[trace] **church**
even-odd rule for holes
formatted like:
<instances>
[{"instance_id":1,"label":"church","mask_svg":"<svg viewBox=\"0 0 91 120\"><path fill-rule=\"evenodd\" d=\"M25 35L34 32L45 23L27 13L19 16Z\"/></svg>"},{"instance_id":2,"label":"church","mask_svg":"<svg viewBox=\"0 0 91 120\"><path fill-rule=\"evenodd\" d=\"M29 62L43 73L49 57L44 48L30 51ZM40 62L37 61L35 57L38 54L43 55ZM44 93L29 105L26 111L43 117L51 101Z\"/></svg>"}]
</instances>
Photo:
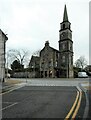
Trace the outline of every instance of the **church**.
<instances>
[{"instance_id":1,"label":"church","mask_svg":"<svg viewBox=\"0 0 91 120\"><path fill-rule=\"evenodd\" d=\"M71 23L69 21L67 11L66 4L64 8L63 20L60 24L59 37L59 42L58 40L59 46L59 50L55 50L57 49L51 47L49 41L46 41L45 44L44 48L40 51L40 55L38 56L32 56L30 61L29 66L32 70L32 77L49 78L70 78L74 77L73 74L73 45L72 36Z\"/></svg>"}]
</instances>

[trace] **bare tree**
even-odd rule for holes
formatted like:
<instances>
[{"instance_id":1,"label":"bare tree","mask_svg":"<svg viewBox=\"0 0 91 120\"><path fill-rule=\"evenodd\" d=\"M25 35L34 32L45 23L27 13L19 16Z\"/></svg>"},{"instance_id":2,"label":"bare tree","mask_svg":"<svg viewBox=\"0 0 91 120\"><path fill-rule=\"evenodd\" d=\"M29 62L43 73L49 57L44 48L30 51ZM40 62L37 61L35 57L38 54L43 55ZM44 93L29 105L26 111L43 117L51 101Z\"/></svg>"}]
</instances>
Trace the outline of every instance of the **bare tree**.
<instances>
[{"instance_id":1,"label":"bare tree","mask_svg":"<svg viewBox=\"0 0 91 120\"><path fill-rule=\"evenodd\" d=\"M75 65L78 69L79 68L84 69L84 68L87 64L87 62L84 56L80 56L80 58L76 60Z\"/></svg>"},{"instance_id":2,"label":"bare tree","mask_svg":"<svg viewBox=\"0 0 91 120\"><path fill-rule=\"evenodd\" d=\"M9 58L11 62L15 60L20 61L18 62L22 65L27 61L27 57L29 53L29 51L22 49L19 50L15 49L10 49L12 50L8 50L7 54L8 56L8 60Z\"/></svg>"}]
</instances>

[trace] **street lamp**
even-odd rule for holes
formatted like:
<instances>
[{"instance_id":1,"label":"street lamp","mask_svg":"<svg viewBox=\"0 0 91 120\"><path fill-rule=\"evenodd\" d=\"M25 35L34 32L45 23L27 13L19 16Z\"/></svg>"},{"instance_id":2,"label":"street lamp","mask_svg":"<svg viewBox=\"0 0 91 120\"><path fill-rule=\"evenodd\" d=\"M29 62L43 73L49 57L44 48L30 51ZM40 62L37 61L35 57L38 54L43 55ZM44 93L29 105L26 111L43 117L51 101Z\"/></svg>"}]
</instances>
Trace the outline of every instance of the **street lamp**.
<instances>
[{"instance_id":1,"label":"street lamp","mask_svg":"<svg viewBox=\"0 0 91 120\"><path fill-rule=\"evenodd\" d=\"M6 74L7 76L6 76L8 80L8 53L7 54L7 58L6 56L7 60L7 69Z\"/></svg>"}]
</instances>

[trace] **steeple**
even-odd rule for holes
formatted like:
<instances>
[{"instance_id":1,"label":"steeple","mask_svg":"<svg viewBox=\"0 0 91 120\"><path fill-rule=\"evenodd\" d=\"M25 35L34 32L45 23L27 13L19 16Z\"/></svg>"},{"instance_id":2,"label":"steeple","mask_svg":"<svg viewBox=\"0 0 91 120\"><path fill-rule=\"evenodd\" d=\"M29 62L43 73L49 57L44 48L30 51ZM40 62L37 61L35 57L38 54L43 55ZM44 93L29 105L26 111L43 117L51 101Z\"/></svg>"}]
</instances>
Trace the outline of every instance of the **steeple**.
<instances>
[{"instance_id":1,"label":"steeple","mask_svg":"<svg viewBox=\"0 0 91 120\"><path fill-rule=\"evenodd\" d=\"M60 23L59 38L59 52L60 50L59 57L59 71L60 69L59 73L60 75L58 76L62 77L66 77L69 78L73 77L73 44L72 37L71 24L68 19L68 17L66 5L64 7L63 19L62 23Z\"/></svg>"},{"instance_id":2,"label":"steeple","mask_svg":"<svg viewBox=\"0 0 91 120\"><path fill-rule=\"evenodd\" d=\"M69 20L68 19L68 18L66 5L65 5L64 9L64 13L63 20L64 22Z\"/></svg>"}]
</instances>

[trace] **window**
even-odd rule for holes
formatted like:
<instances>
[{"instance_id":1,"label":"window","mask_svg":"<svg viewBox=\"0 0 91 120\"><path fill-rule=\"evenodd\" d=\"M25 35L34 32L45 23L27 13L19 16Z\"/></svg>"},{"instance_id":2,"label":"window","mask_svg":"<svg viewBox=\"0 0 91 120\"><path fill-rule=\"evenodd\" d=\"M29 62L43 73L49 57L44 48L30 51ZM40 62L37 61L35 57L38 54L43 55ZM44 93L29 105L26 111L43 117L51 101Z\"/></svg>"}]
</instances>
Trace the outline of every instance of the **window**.
<instances>
[{"instance_id":1,"label":"window","mask_svg":"<svg viewBox=\"0 0 91 120\"><path fill-rule=\"evenodd\" d=\"M44 62L41 63L41 68L45 67L44 66Z\"/></svg>"},{"instance_id":2,"label":"window","mask_svg":"<svg viewBox=\"0 0 91 120\"><path fill-rule=\"evenodd\" d=\"M65 24L63 24L63 29L65 29Z\"/></svg>"},{"instance_id":3,"label":"window","mask_svg":"<svg viewBox=\"0 0 91 120\"><path fill-rule=\"evenodd\" d=\"M70 39L72 39L72 35L70 31L69 35Z\"/></svg>"},{"instance_id":4,"label":"window","mask_svg":"<svg viewBox=\"0 0 91 120\"><path fill-rule=\"evenodd\" d=\"M56 61L55 65L57 68L58 64L58 61Z\"/></svg>"},{"instance_id":5,"label":"window","mask_svg":"<svg viewBox=\"0 0 91 120\"><path fill-rule=\"evenodd\" d=\"M62 44L63 51L65 49L66 45L64 44Z\"/></svg>"},{"instance_id":6,"label":"window","mask_svg":"<svg viewBox=\"0 0 91 120\"><path fill-rule=\"evenodd\" d=\"M69 25L69 30L70 28L70 23Z\"/></svg>"},{"instance_id":7,"label":"window","mask_svg":"<svg viewBox=\"0 0 91 120\"><path fill-rule=\"evenodd\" d=\"M43 71L41 71L41 78L43 78Z\"/></svg>"},{"instance_id":8,"label":"window","mask_svg":"<svg viewBox=\"0 0 91 120\"><path fill-rule=\"evenodd\" d=\"M45 71L45 77L47 77L47 71Z\"/></svg>"},{"instance_id":9,"label":"window","mask_svg":"<svg viewBox=\"0 0 91 120\"><path fill-rule=\"evenodd\" d=\"M56 53L56 58L58 58L58 53Z\"/></svg>"},{"instance_id":10,"label":"window","mask_svg":"<svg viewBox=\"0 0 91 120\"><path fill-rule=\"evenodd\" d=\"M49 67L52 67L52 61L49 61Z\"/></svg>"},{"instance_id":11,"label":"window","mask_svg":"<svg viewBox=\"0 0 91 120\"><path fill-rule=\"evenodd\" d=\"M72 49L72 44L69 44L70 48L71 51Z\"/></svg>"},{"instance_id":12,"label":"window","mask_svg":"<svg viewBox=\"0 0 91 120\"><path fill-rule=\"evenodd\" d=\"M71 56L71 65L73 65L73 56Z\"/></svg>"},{"instance_id":13,"label":"window","mask_svg":"<svg viewBox=\"0 0 91 120\"><path fill-rule=\"evenodd\" d=\"M62 61L64 64L65 60L65 56L62 57Z\"/></svg>"},{"instance_id":14,"label":"window","mask_svg":"<svg viewBox=\"0 0 91 120\"><path fill-rule=\"evenodd\" d=\"M51 67L51 61L49 61L49 67Z\"/></svg>"}]
</instances>

